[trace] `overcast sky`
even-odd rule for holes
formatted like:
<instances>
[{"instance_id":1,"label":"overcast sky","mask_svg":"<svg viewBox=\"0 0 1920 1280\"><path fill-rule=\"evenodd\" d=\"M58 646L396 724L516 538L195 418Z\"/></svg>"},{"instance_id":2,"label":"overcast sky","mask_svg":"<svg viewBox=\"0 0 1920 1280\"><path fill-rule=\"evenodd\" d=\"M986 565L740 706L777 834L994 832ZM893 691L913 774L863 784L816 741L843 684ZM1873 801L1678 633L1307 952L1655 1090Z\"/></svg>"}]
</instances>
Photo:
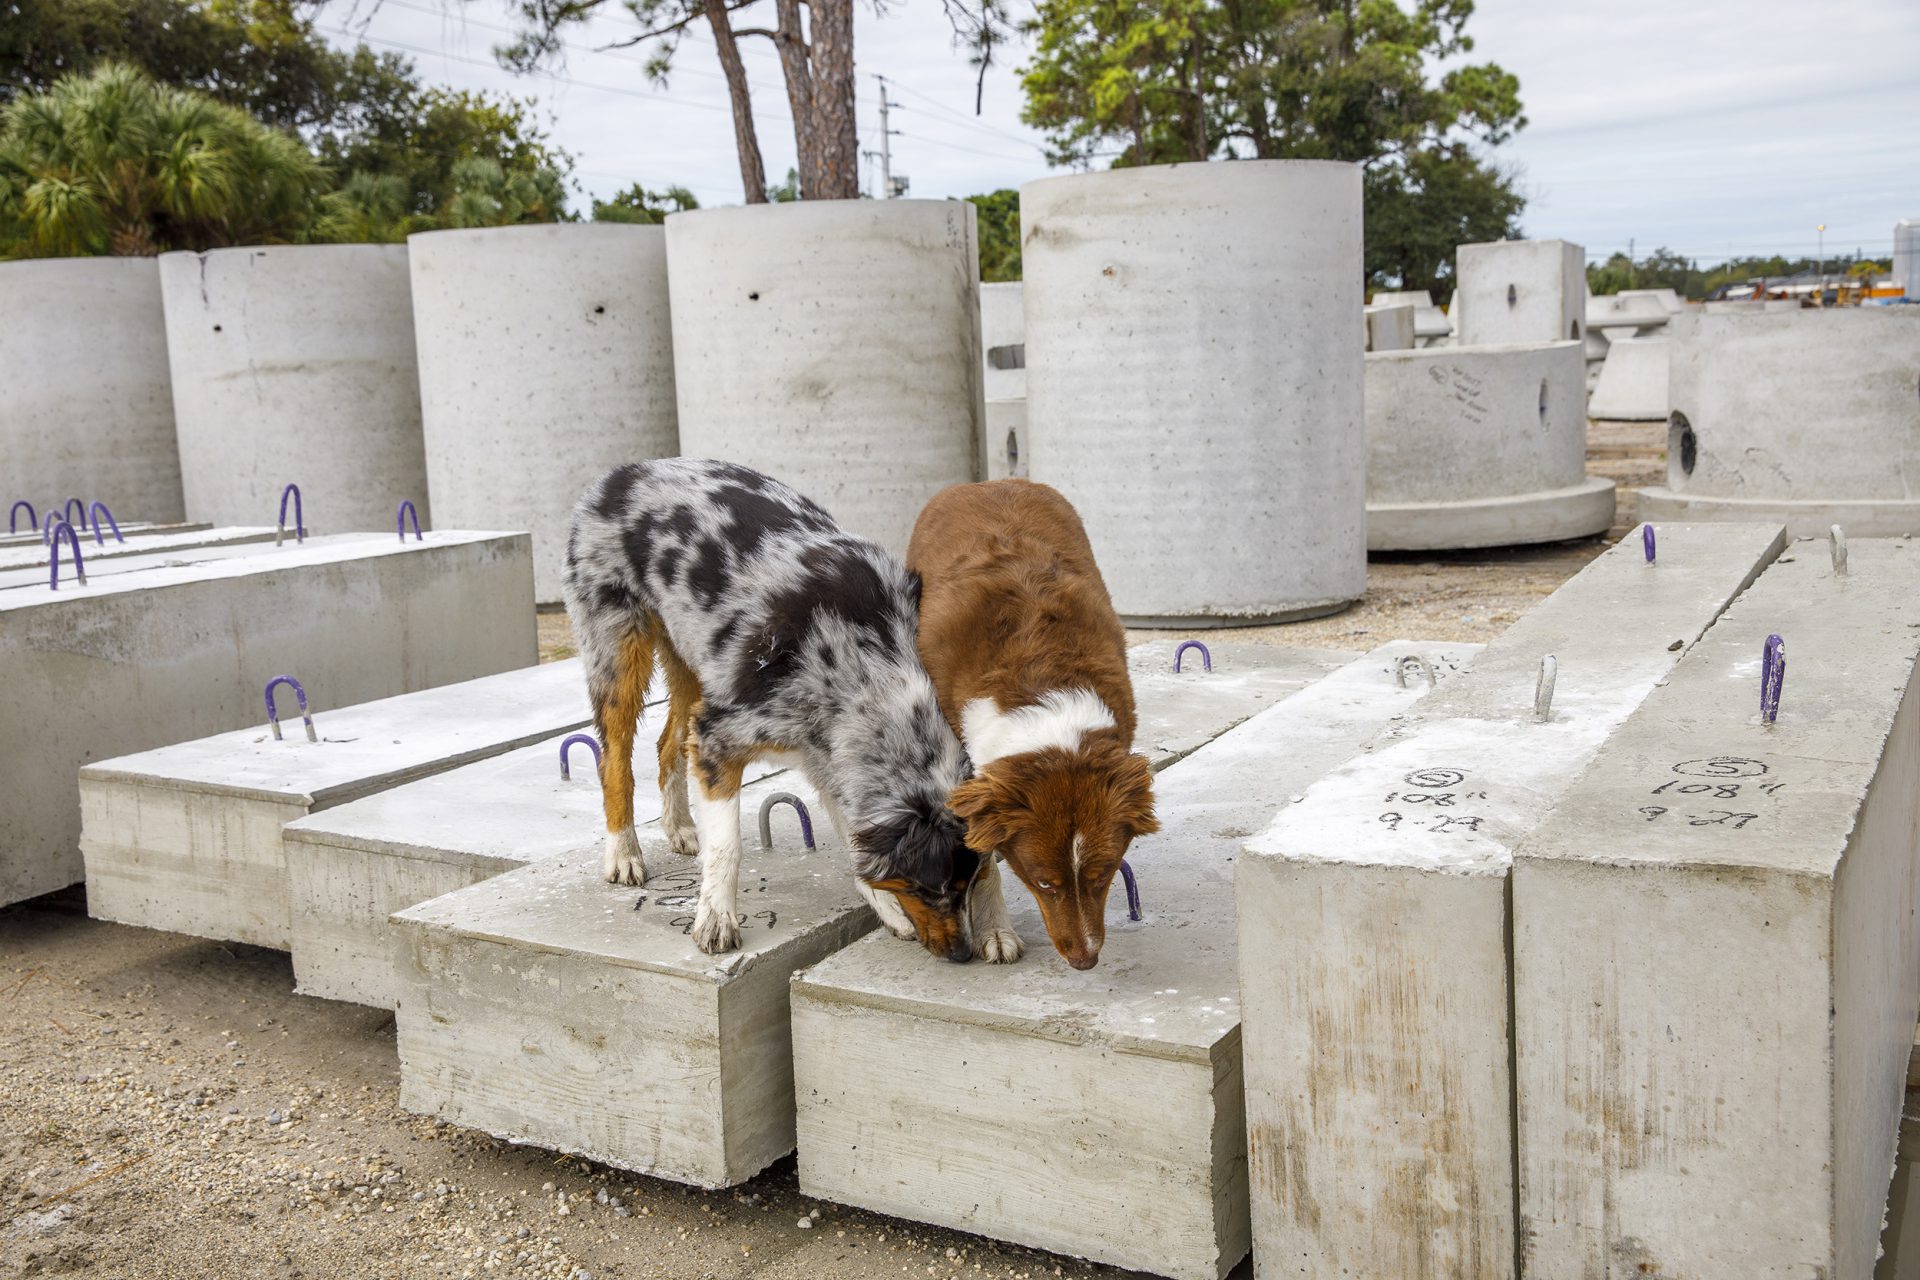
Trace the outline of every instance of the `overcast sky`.
<instances>
[{"instance_id":1,"label":"overcast sky","mask_svg":"<svg viewBox=\"0 0 1920 1280\"><path fill-rule=\"evenodd\" d=\"M1633 243L1641 256L1660 245L1708 262L1751 253L1813 254L1822 221L1829 250L1887 256L1895 220L1920 217L1920 1L1838 0L1815 6L1778 0L1621 0L1584 4L1481 0L1468 28L1478 43L1472 59L1496 61L1518 76L1530 126L1494 155L1518 170L1530 203L1522 219L1526 235L1576 240L1597 258ZM408 53L427 82L536 96L552 116L555 139L576 156L581 208L637 179L650 187L684 184L708 204L740 202L741 190L726 92L709 39L688 39L665 90L647 83L638 50L596 51L636 29L623 10L570 31L567 64L550 75L515 77L497 68L490 49L511 36L508 0L332 0L319 22L330 41ZM856 41L862 148L879 148L879 74L891 81L894 172L908 175L914 197L960 196L1021 183L1048 173L1038 135L1020 124L1019 47L986 80L982 115L973 115L973 73L955 49L938 0L893 0L879 17L861 0ZM767 41L745 42L768 177L778 180L793 162L791 130L778 64Z\"/></svg>"}]
</instances>

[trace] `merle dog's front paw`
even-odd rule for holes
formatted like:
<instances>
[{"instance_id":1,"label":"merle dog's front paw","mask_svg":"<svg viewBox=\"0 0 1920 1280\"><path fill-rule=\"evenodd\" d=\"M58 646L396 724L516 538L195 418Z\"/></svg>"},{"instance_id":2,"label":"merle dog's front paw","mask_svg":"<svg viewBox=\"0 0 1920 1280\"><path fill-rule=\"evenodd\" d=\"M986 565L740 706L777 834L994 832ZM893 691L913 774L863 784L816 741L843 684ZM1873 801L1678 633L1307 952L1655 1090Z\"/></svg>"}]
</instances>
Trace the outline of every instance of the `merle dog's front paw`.
<instances>
[{"instance_id":1,"label":"merle dog's front paw","mask_svg":"<svg viewBox=\"0 0 1920 1280\"><path fill-rule=\"evenodd\" d=\"M736 950L740 946L741 933L733 914L720 912L702 901L697 910L692 932L697 947L702 953L711 955Z\"/></svg>"},{"instance_id":2,"label":"merle dog's front paw","mask_svg":"<svg viewBox=\"0 0 1920 1280\"><path fill-rule=\"evenodd\" d=\"M1017 934L1010 929L997 929L985 932L976 944L976 956L990 963L1012 963L1019 960L1024 954L1024 946Z\"/></svg>"}]
</instances>

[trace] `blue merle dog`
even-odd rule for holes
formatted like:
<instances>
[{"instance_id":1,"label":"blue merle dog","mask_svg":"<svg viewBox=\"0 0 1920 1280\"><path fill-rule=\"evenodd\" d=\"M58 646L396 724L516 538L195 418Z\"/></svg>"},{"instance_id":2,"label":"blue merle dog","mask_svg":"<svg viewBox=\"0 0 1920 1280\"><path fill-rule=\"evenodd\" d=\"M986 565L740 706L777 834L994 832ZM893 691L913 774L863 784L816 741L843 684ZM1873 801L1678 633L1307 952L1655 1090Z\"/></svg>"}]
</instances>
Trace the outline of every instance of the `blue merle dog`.
<instances>
[{"instance_id":1,"label":"blue merle dog","mask_svg":"<svg viewBox=\"0 0 1920 1280\"><path fill-rule=\"evenodd\" d=\"M692 937L705 954L734 950L740 942L736 901L741 851L739 795L746 766L768 756L786 757L805 772L852 851L858 887L890 930L954 961L973 955L965 897L980 865L947 798L970 771L963 749L943 716L916 649L920 582L880 547L838 529L820 506L779 481L732 463L676 458L620 466L592 486L576 507L567 554L565 595L603 748L601 772L607 827L604 870L612 883L644 884L646 874L633 826L633 747L637 723L656 663L666 674L670 705L658 748L664 829L675 852L705 855Z\"/></svg>"}]
</instances>

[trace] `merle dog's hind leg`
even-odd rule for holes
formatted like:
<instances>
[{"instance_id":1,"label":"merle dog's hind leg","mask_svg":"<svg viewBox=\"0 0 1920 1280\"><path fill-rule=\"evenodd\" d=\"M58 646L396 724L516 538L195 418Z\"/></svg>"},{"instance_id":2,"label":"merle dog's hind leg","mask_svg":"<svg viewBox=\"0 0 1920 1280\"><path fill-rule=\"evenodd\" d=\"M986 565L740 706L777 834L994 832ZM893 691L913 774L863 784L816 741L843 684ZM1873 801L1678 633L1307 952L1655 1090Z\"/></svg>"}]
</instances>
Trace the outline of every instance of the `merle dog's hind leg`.
<instances>
[{"instance_id":1,"label":"merle dog's hind leg","mask_svg":"<svg viewBox=\"0 0 1920 1280\"><path fill-rule=\"evenodd\" d=\"M635 831L633 811L634 781L632 764L635 735L654 664L654 620L648 619L642 626L619 630L608 645L583 647L588 664L588 682L595 722L603 747L600 771L607 834L602 869L608 882L637 886L645 884L646 870Z\"/></svg>"},{"instance_id":2,"label":"merle dog's hind leg","mask_svg":"<svg viewBox=\"0 0 1920 1280\"><path fill-rule=\"evenodd\" d=\"M689 804L688 777L688 754L692 725L700 703L699 680L664 638L656 647L669 687L669 706L665 726L658 742L660 792L662 796L662 826L671 849L678 854L695 855L700 851L697 829Z\"/></svg>"}]
</instances>

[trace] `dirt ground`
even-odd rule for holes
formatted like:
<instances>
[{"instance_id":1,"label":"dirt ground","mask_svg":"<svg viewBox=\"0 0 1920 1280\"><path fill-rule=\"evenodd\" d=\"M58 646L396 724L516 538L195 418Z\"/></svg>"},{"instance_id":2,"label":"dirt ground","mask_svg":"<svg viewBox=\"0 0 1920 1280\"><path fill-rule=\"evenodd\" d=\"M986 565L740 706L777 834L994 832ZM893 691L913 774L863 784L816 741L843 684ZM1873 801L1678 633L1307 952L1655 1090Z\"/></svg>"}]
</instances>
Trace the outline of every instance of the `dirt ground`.
<instances>
[{"instance_id":1,"label":"dirt ground","mask_svg":"<svg viewBox=\"0 0 1920 1280\"><path fill-rule=\"evenodd\" d=\"M290 959L276 952L94 922L77 888L0 911L0 1276L72 1275L107 1280L510 1276L804 1280L1119 1276L1120 1272L810 1200L800 1195L791 1158L735 1191L706 1193L487 1138L400 1111L392 1015L293 995ZM1362 648L1396 637L1488 640L1634 525L1633 487L1662 474L1663 424L1598 424L1590 432L1590 471L1622 481L1622 513L1611 536L1545 548L1374 558L1364 601L1339 616L1286 626L1194 634L1283 645ZM564 615L539 617L542 660L571 652ZM1134 639L1174 641L1181 633L1137 632Z\"/></svg>"}]
</instances>

